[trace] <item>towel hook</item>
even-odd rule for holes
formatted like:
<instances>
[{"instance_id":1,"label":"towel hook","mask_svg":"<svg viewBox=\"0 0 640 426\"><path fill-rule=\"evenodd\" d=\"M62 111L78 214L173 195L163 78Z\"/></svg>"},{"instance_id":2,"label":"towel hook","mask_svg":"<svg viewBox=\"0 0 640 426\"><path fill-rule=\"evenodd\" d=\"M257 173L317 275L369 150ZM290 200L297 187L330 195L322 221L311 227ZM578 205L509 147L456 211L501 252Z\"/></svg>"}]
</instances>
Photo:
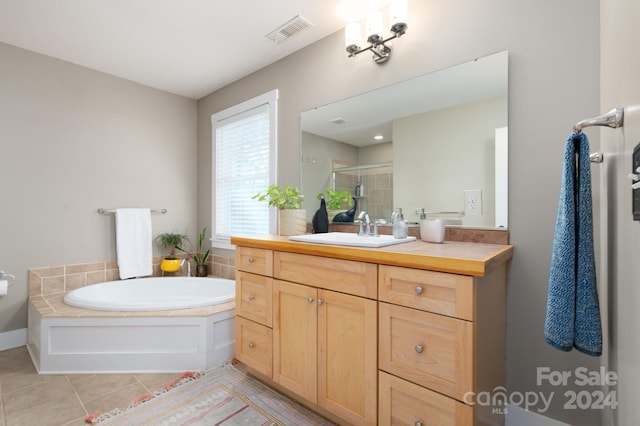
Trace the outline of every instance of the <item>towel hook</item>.
<instances>
[{"instance_id":1,"label":"towel hook","mask_svg":"<svg viewBox=\"0 0 640 426\"><path fill-rule=\"evenodd\" d=\"M597 117L592 118L583 120L579 122L574 125L574 130L576 133L580 133L584 127L595 126L607 126L613 128L618 128L623 126L624 116L624 108L615 108L610 111Z\"/></svg>"}]
</instances>

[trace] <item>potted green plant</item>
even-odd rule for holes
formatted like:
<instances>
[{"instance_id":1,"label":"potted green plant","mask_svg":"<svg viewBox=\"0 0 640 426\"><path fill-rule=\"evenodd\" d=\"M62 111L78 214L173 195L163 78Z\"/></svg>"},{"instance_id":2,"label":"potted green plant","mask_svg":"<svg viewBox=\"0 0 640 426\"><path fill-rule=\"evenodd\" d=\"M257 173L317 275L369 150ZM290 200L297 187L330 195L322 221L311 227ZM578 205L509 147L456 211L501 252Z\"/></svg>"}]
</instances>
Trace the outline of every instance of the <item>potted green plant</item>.
<instances>
[{"instance_id":1,"label":"potted green plant","mask_svg":"<svg viewBox=\"0 0 640 426\"><path fill-rule=\"evenodd\" d=\"M339 191L331 189L327 189L324 193L319 193L316 199L320 200L322 196L324 196L326 204L328 210L344 210L350 208L353 204L352 194L348 191Z\"/></svg>"},{"instance_id":2,"label":"potted green plant","mask_svg":"<svg viewBox=\"0 0 640 426\"><path fill-rule=\"evenodd\" d=\"M251 198L260 201L268 201L268 205L278 208L278 224L279 234L285 236L302 234L306 233L306 211L300 207L304 200L304 196L297 187L288 185L283 187L279 185L271 184L264 193L262 191Z\"/></svg>"},{"instance_id":3,"label":"potted green plant","mask_svg":"<svg viewBox=\"0 0 640 426\"><path fill-rule=\"evenodd\" d=\"M207 261L209 257L211 252L210 248L203 252L203 246L206 233L206 227L204 227L200 233L199 238L197 250L195 253L190 253L178 246L177 249L187 254L193 261L195 266L196 272L196 277L204 277L208 276L208 270Z\"/></svg>"},{"instance_id":4,"label":"potted green plant","mask_svg":"<svg viewBox=\"0 0 640 426\"><path fill-rule=\"evenodd\" d=\"M183 243L183 241L188 241L188 236L173 232L167 232L156 235L155 239L159 244L170 252L161 262L160 267L163 272L175 272L179 270L181 260L176 255L176 251Z\"/></svg>"},{"instance_id":5,"label":"potted green plant","mask_svg":"<svg viewBox=\"0 0 640 426\"><path fill-rule=\"evenodd\" d=\"M327 189L324 193L319 193L316 198L319 200L324 197L327 209L329 222L332 222L334 217L338 214L348 209L353 206L353 199L351 193L348 191L340 191L331 189Z\"/></svg>"}]
</instances>

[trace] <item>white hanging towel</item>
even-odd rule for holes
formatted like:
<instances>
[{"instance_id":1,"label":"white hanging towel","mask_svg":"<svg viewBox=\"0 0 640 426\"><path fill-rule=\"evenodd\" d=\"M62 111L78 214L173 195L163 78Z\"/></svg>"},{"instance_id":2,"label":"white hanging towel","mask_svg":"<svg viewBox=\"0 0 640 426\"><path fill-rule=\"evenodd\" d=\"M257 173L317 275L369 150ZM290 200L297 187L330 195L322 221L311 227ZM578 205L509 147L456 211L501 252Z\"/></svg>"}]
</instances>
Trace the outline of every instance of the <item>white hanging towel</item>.
<instances>
[{"instance_id":1,"label":"white hanging towel","mask_svg":"<svg viewBox=\"0 0 640 426\"><path fill-rule=\"evenodd\" d=\"M124 209L116 209L115 219L116 229L116 240L117 260L120 278L123 279L152 275L152 243L151 214L150 209L142 208L126 208Z\"/></svg>"}]
</instances>

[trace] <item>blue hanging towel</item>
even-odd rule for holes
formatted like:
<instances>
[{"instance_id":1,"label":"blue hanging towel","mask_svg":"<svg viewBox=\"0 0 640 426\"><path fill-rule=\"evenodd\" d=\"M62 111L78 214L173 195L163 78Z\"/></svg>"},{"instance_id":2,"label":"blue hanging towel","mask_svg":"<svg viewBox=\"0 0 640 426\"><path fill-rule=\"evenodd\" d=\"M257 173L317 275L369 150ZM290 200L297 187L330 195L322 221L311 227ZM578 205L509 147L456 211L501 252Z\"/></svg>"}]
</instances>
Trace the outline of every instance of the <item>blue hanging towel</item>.
<instances>
[{"instance_id":1,"label":"blue hanging towel","mask_svg":"<svg viewBox=\"0 0 640 426\"><path fill-rule=\"evenodd\" d=\"M596 281L593 235L591 181L588 138L582 133L572 133L566 142L560 195L552 253L544 334L547 343L560 350L569 351L574 347L579 351L592 356L600 356L602 352L602 333Z\"/></svg>"}]
</instances>

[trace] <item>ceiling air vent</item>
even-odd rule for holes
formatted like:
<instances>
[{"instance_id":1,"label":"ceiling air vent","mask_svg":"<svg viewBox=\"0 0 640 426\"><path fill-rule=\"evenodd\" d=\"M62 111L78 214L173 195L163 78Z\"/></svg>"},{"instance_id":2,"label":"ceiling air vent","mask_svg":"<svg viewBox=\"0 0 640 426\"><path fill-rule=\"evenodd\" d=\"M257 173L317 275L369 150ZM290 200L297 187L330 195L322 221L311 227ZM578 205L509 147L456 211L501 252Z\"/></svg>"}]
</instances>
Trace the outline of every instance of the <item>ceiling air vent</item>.
<instances>
[{"instance_id":1,"label":"ceiling air vent","mask_svg":"<svg viewBox=\"0 0 640 426\"><path fill-rule=\"evenodd\" d=\"M303 17L298 15L293 18L281 26L270 33L265 36L277 43L280 43L285 40L305 29L313 25Z\"/></svg>"}]
</instances>

